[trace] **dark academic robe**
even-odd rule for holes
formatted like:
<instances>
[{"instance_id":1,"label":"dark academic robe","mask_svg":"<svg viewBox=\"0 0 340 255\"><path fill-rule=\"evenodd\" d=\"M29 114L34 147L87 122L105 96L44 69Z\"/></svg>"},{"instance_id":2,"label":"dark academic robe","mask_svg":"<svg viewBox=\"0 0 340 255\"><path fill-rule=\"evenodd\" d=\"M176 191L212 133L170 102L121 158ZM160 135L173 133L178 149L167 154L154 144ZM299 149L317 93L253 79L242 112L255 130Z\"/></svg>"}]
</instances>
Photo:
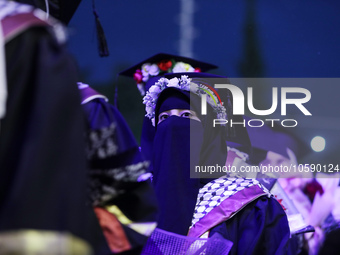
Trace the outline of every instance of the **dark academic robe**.
<instances>
[{"instance_id":1,"label":"dark academic robe","mask_svg":"<svg viewBox=\"0 0 340 255\"><path fill-rule=\"evenodd\" d=\"M225 238L233 242L233 245L229 254L231 255L260 254L267 255L282 254L289 254L288 251L289 229L286 216L280 204L273 198L268 198L267 196L263 196L258 199L250 203L238 213L237 213L231 218L219 224L211 229L210 236L211 236L215 233L219 233Z\"/></svg>"},{"instance_id":2,"label":"dark academic robe","mask_svg":"<svg viewBox=\"0 0 340 255\"><path fill-rule=\"evenodd\" d=\"M94 213L86 204L87 167L86 163L84 134L85 124L80 103L80 96L76 85L77 75L75 64L63 45L57 41L49 26L40 25L27 27L6 43L5 47L6 57L7 87L8 93L6 115L1 121L0 140L0 235L15 231L50 231L54 233L67 233L82 240L94 248L96 232L100 237L100 229Z\"/></svg>"}]
</instances>

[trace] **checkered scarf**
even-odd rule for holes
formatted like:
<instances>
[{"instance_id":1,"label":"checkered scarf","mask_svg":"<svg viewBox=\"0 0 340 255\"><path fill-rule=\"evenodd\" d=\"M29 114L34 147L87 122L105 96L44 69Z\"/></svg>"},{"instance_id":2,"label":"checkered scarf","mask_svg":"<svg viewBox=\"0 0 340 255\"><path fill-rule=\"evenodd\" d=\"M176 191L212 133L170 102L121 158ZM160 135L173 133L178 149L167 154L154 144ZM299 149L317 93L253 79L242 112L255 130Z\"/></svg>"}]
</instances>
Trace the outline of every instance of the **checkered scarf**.
<instances>
[{"instance_id":1,"label":"checkered scarf","mask_svg":"<svg viewBox=\"0 0 340 255\"><path fill-rule=\"evenodd\" d=\"M242 190L250 187L256 185L260 187L265 193L270 194L268 190L261 184L256 179L244 178L235 178L221 177L210 182L200 189L198 195L195 209L192 221L191 227L195 224L200 220L213 209L221 204L225 199L229 198L238 192Z\"/></svg>"}]
</instances>

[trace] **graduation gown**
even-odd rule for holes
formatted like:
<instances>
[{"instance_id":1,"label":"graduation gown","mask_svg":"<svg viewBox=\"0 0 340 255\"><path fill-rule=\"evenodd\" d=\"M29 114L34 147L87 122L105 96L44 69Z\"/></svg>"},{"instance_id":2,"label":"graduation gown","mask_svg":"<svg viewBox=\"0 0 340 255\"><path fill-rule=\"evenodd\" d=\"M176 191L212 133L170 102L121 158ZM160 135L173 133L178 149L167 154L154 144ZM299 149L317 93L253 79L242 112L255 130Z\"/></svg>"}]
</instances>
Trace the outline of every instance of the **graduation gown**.
<instances>
[{"instance_id":1,"label":"graduation gown","mask_svg":"<svg viewBox=\"0 0 340 255\"><path fill-rule=\"evenodd\" d=\"M86 207L86 158L84 150L85 144L84 134L85 126L80 101L79 93L76 86L77 74L74 61L67 52L65 45L58 41L50 24L32 23L18 30L5 43L6 62L7 88L8 93L5 117L1 121L0 144L0 230L1 240L13 241L21 254L26 252L34 241L38 242L43 247L40 251L48 251L52 254L57 253L87 254L93 251L92 236L96 231L89 226L94 223L95 216L91 208ZM3 11L6 4L12 12L9 16L13 18L21 15L13 2L1 2ZM26 8L26 15L36 18L33 12ZM76 246L81 248L74 250ZM56 240L61 242L52 242Z\"/></svg>"},{"instance_id":2,"label":"graduation gown","mask_svg":"<svg viewBox=\"0 0 340 255\"><path fill-rule=\"evenodd\" d=\"M247 205L245 208L230 219L223 222L212 228L210 232L210 237L215 233L220 233L225 238L233 242L233 245L229 254L288 254L289 230L286 216L281 206L274 198L269 198L264 196Z\"/></svg>"}]
</instances>

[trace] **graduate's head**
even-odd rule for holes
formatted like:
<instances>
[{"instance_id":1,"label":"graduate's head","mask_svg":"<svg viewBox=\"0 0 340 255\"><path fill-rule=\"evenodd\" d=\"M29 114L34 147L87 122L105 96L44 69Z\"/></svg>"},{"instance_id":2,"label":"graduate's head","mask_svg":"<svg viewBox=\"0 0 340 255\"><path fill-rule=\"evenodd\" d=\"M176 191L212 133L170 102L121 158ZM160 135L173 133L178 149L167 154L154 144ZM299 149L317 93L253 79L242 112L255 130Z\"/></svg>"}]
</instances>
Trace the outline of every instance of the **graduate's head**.
<instances>
[{"instance_id":1,"label":"graduate's head","mask_svg":"<svg viewBox=\"0 0 340 255\"><path fill-rule=\"evenodd\" d=\"M214 165L218 164L224 166L227 154L226 141L226 127L221 125L213 127L213 119L227 119L227 111L223 104L219 101L216 91L211 90L213 84L202 74L190 74L173 74L169 79L164 77L159 79L154 85L152 85L144 98L143 102L146 106L147 117L151 119L156 129L156 138L153 145L156 147L167 139L166 147L176 147L176 152L183 150L184 146L180 146L186 143L190 144L190 157L199 159L201 165ZM207 98L206 114L202 114L202 95ZM181 141L177 138L181 136ZM176 139L179 143L174 143Z\"/></svg>"},{"instance_id":2,"label":"graduate's head","mask_svg":"<svg viewBox=\"0 0 340 255\"><path fill-rule=\"evenodd\" d=\"M209 125L213 126L213 119L227 119L227 110L213 86L208 78L216 78L221 76L201 73L180 73L178 74L169 74L157 80L149 89L143 99L146 108L146 115L152 122L154 126L161 122L165 119L173 115L177 115L181 117L189 118L202 121L205 124L209 118L210 120ZM206 113L201 115L202 111L201 107L203 97L206 98ZM186 111L176 111L168 112L171 110L176 110L188 110Z\"/></svg>"},{"instance_id":3,"label":"graduate's head","mask_svg":"<svg viewBox=\"0 0 340 255\"><path fill-rule=\"evenodd\" d=\"M167 53L158 53L151 56L144 58L144 60L137 62L119 73L119 76L122 83L127 83L123 86L133 86L133 83L128 84L128 79L124 79L123 77L127 77L135 80L136 87L142 96L145 96L145 94L150 88L153 85L162 77L166 76L172 73L197 72L195 73L204 72L210 72L210 70L218 68L217 66L200 60ZM149 119L146 116L143 121L142 131L140 143L142 152L147 159L151 160L153 148L153 142L156 130ZM119 99L118 89L116 89L115 105ZM150 167L152 169L152 163Z\"/></svg>"}]
</instances>

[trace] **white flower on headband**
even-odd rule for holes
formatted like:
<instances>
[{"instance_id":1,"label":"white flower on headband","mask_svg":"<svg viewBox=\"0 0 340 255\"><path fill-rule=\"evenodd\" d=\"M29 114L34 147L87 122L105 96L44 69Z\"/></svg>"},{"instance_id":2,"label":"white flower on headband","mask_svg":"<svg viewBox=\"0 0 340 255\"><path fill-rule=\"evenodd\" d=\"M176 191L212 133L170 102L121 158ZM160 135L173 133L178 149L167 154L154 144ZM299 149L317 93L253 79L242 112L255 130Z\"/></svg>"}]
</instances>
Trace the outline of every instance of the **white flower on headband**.
<instances>
[{"instance_id":1,"label":"white flower on headband","mask_svg":"<svg viewBox=\"0 0 340 255\"><path fill-rule=\"evenodd\" d=\"M181 88L179 85L179 79L175 77L175 78L170 79L168 85L167 83L167 87L170 87Z\"/></svg>"},{"instance_id":2,"label":"white flower on headband","mask_svg":"<svg viewBox=\"0 0 340 255\"><path fill-rule=\"evenodd\" d=\"M145 116L151 119L153 126L155 126L155 109L158 97L161 92L165 89L171 87L177 88L182 90L191 92L199 96L203 94L207 94L207 102L214 110L217 115L217 118L222 119L226 119L227 116L225 107L219 103L218 99L214 93L214 92L209 89L206 85L202 84L198 84L191 82L191 78L185 75L182 75L181 78L176 78L168 79L163 77L158 80L154 85L150 87L143 99L143 103L146 107L146 114Z\"/></svg>"},{"instance_id":3,"label":"white flower on headband","mask_svg":"<svg viewBox=\"0 0 340 255\"><path fill-rule=\"evenodd\" d=\"M150 86L149 92L153 94L157 94L157 95L161 92L161 88L158 86L152 86L151 88Z\"/></svg>"}]
</instances>

